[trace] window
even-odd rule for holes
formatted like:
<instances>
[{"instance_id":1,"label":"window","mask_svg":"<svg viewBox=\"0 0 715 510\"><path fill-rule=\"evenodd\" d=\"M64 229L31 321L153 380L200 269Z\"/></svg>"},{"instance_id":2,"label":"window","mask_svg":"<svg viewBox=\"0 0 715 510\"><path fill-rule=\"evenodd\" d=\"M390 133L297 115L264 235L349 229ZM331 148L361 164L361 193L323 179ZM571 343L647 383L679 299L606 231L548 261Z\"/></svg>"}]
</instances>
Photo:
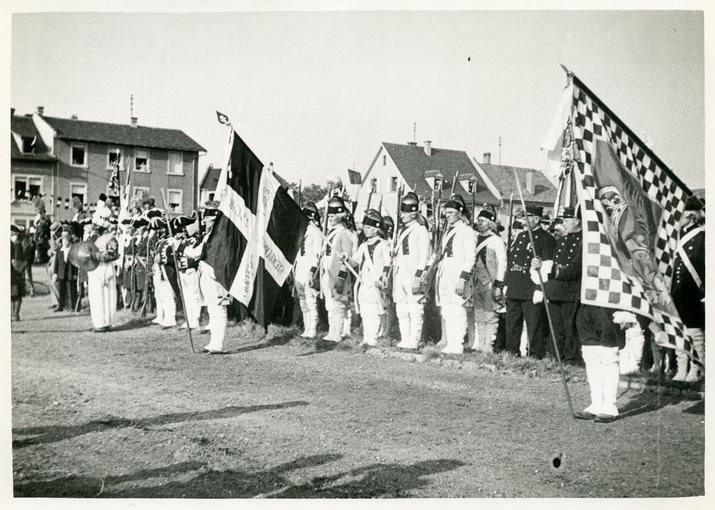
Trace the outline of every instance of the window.
<instances>
[{"instance_id":1,"label":"window","mask_svg":"<svg viewBox=\"0 0 715 510\"><path fill-rule=\"evenodd\" d=\"M183 190L177 190L167 189L167 197L169 212L178 213L182 213L183 194Z\"/></svg>"},{"instance_id":2,"label":"window","mask_svg":"<svg viewBox=\"0 0 715 510\"><path fill-rule=\"evenodd\" d=\"M108 169L112 169L116 167L121 167L121 149L117 148L111 148L108 150L107 167Z\"/></svg>"},{"instance_id":3,"label":"window","mask_svg":"<svg viewBox=\"0 0 715 510\"><path fill-rule=\"evenodd\" d=\"M35 149L36 137L22 136L22 153L35 153Z\"/></svg>"},{"instance_id":4,"label":"window","mask_svg":"<svg viewBox=\"0 0 715 510\"><path fill-rule=\"evenodd\" d=\"M169 152L168 161L168 168L167 173L174 175L183 175L183 154L180 152Z\"/></svg>"},{"instance_id":5,"label":"window","mask_svg":"<svg viewBox=\"0 0 715 510\"><path fill-rule=\"evenodd\" d=\"M393 192L397 191L398 178L395 176L393 177L391 177L390 184L390 191Z\"/></svg>"},{"instance_id":6,"label":"window","mask_svg":"<svg viewBox=\"0 0 715 510\"><path fill-rule=\"evenodd\" d=\"M82 205L83 204L87 203L86 199L87 195L87 185L83 183L70 183L70 187L71 201L74 197L78 197L81 201Z\"/></svg>"},{"instance_id":7,"label":"window","mask_svg":"<svg viewBox=\"0 0 715 510\"><path fill-rule=\"evenodd\" d=\"M383 166L386 166L386 155L383 155Z\"/></svg>"},{"instance_id":8,"label":"window","mask_svg":"<svg viewBox=\"0 0 715 510\"><path fill-rule=\"evenodd\" d=\"M147 150L136 149L135 154L135 163L134 170L142 172L150 172L149 151Z\"/></svg>"},{"instance_id":9,"label":"window","mask_svg":"<svg viewBox=\"0 0 715 510\"><path fill-rule=\"evenodd\" d=\"M71 165L78 167L87 167L87 145L79 145L71 144Z\"/></svg>"},{"instance_id":10,"label":"window","mask_svg":"<svg viewBox=\"0 0 715 510\"><path fill-rule=\"evenodd\" d=\"M24 200L30 200L36 196L40 196L42 193L42 177L15 175L14 178L14 195L15 199Z\"/></svg>"},{"instance_id":11,"label":"window","mask_svg":"<svg viewBox=\"0 0 715 510\"><path fill-rule=\"evenodd\" d=\"M209 198L208 199L209 201L213 201L215 196L215 192L210 192L208 195Z\"/></svg>"},{"instance_id":12,"label":"window","mask_svg":"<svg viewBox=\"0 0 715 510\"><path fill-rule=\"evenodd\" d=\"M148 187L134 186L134 189L133 198L141 200L146 197L150 196L150 188Z\"/></svg>"},{"instance_id":13,"label":"window","mask_svg":"<svg viewBox=\"0 0 715 510\"><path fill-rule=\"evenodd\" d=\"M371 181L370 190L373 192L378 192L377 187L377 178L372 178Z\"/></svg>"}]
</instances>

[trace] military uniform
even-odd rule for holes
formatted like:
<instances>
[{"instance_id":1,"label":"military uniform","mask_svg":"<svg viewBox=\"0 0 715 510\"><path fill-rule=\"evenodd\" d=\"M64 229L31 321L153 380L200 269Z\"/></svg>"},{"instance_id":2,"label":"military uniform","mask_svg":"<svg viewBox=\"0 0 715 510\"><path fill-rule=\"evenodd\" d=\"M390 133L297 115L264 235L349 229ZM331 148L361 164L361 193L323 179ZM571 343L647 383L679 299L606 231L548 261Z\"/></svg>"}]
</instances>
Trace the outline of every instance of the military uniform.
<instances>
[{"instance_id":1,"label":"military uniform","mask_svg":"<svg viewBox=\"0 0 715 510\"><path fill-rule=\"evenodd\" d=\"M294 266L294 285L299 300L304 326L304 331L301 336L307 338L312 338L317 335L318 313L317 299L319 291L313 287L312 283L318 268L318 260L323 242L323 235L316 223L318 219L318 213L317 208L312 202L308 202L303 210L309 220L299 253L296 258Z\"/></svg>"},{"instance_id":2,"label":"military uniform","mask_svg":"<svg viewBox=\"0 0 715 510\"><path fill-rule=\"evenodd\" d=\"M462 353L464 348L463 341L467 331L467 307L471 306L472 291L471 286L472 281L471 277L476 257L476 236L471 227L462 219L458 219L447 228L442 238L440 249L443 256L436 274L435 289L435 303L440 307L443 329L446 339L446 345L441 352L457 354ZM443 206L446 212L451 209L460 214L468 214L463 201L460 196L455 196ZM464 290L458 294L456 289L460 283Z\"/></svg>"},{"instance_id":3,"label":"military uniform","mask_svg":"<svg viewBox=\"0 0 715 510\"><path fill-rule=\"evenodd\" d=\"M363 327L363 343L371 346L376 344L382 317L386 311L386 304L383 287L383 283L389 270L390 258L389 252L390 248L388 243L377 234L371 237L366 235L366 241L359 246L354 256L350 259L350 263L358 267L360 280L355 283L356 308L362 319ZM366 212L363 222L363 227L371 227L379 230L382 226L382 219L376 210L371 209Z\"/></svg>"},{"instance_id":4,"label":"military uniform","mask_svg":"<svg viewBox=\"0 0 715 510\"><path fill-rule=\"evenodd\" d=\"M474 284L472 296L473 307L468 312L468 337L468 342L476 350L487 352L493 352L496 339L499 320L496 310L502 305L494 299L495 293L500 300L507 263L505 243L498 234L490 229L483 233L479 233L476 238L476 259L474 271ZM493 212L481 211L479 216L493 222L497 219Z\"/></svg>"},{"instance_id":5,"label":"military uniform","mask_svg":"<svg viewBox=\"0 0 715 510\"><path fill-rule=\"evenodd\" d=\"M392 282L388 282L388 287L383 294L385 301L386 311L381 317L380 329L378 333L378 337L387 337L392 333L393 326L396 322L396 318L395 303L392 296ZM389 216L383 216L382 220L385 239L391 247L393 242L394 230L395 225L393 219ZM390 258L390 264L392 264L392 253L391 251L387 254Z\"/></svg>"},{"instance_id":6,"label":"military uniform","mask_svg":"<svg viewBox=\"0 0 715 510\"><path fill-rule=\"evenodd\" d=\"M528 231L523 231L515 239L509 253L509 259L505 281L507 303L506 328L506 350L519 356L519 348L524 321L526 325L529 344L529 355L541 359L545 353L545 346L548 328L543 300L539 287L530 278L531 262L534 255ZM555 242L552 236L537 225L532 230L534 238L536 256L545 260L553 258ZM541 216L542 207L527 207L527 214Z\"/></svg>"},{"instance_id":7,"label":"military uniform","mask_svg":"<svg viewBox=\"0 0 715 510\"><path fill-rule=\"evenodd\" d=\"M198 329L201 310L202 299L199 280L199 259L196 257L189 257L186 251L201 241L196 237L188 237L181 240L176 249L176 255L179 267L179 276L184 299L186 321L182 328Z\"/></svg>"},{"instance_id":8,"label":"military uniform","mask_svg":"<svg viewBox=\"0 0 715 510\"><path fill-rule=\"evenodd\" d=\"M552 261L544 261L544 267L550 271L542 271L542 274L556 341L562 360L569 363L578 363L581 357L578 341L575 335L575 315L580 297L582 270L582 231L567 234L558 240L554 256ZM547 342L549 353L555 358L555 353L552 340Z\"/></svg>"},{"instance_id":9,"label":"military uniform","mask_svg":"<svg viewBox=\"0 0 715 510\"><path fill-rule=\"evenodd\" d=\"M419 199L414 193L410 192L403 197L400 209L402 213L413 214L412 219L403 226L398 232L396 241L397 251L394 255L393 264L393 299L396 305L396 313L399 325L401 340L397 347L416 349L421 339L424 319L424 289L420 288L419 280L427 266L432 253L429 233L426 227L417 221L419 205Z\"/></svg>"},{"instance_id":10,"label":"military uniform","mask_svg":"<svg viewBox=\"0 0 715 510\"><path fill-rule=\"evenodd\" d=\"M170 279L170 275L167 270L173 263L173 254L170 245L174 239L167 237L160 237L157 241L156 246L156 250L153 261L152 272L157 310L156 322L164 328L176 326L176 305L174 291Z\"/></svg>"},{"instance_id":11,"label":"military uniform","mask_svg":"<svg viewBox=\"0 0 715 510\"><path fill-rule=\"evenodd\" d=\"M693 346L701 362L704 363L705 349L705 305L704 301L705 293L705 228L694 221L681 229L674 264L674 272L671 284L671 295L678 313L686 328L686 332L693 342ZM678 371L673 380L696 381L701 377L700 369L693 363L689 363L686 353L677 352ZM689 200L686 206L686 212L700 209L699 203Z\"/></svg>"},{"instance_id":12,"label":"military uniform","mask_svg":"<svg viewBox=\"0 0 715 510\"><path fill-rule=\"evenodd\" d=\"M324 296L326 309L328 313L329 331L324 340L338 342L342 339L347 312L351 305L352 295L352 286L350 276L341 259L341 255L345 254L350 257L355 249L353 235L341 222L330 229L324 241L324 254L321 260L320 269L320 280L321 290ZM341 221L347 210L342 200L338 197L332 197L328 204L328 215L334 214L339 216Z\"/></svg>"}]
</instances>

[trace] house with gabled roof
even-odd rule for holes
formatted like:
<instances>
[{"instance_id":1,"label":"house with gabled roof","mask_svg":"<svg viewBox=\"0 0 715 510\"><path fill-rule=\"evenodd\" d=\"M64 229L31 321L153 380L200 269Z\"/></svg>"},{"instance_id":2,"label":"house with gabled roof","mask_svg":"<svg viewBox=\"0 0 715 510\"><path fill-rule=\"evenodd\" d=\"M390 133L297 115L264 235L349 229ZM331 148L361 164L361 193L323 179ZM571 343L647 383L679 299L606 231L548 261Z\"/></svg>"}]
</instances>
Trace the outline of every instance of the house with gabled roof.
<instances>
[{"instance_id":1,"label":"house with gabled roof","mask_svg":"<svg viewBox=\"0 0 715 510\"><path fill-rule=\"evenodd\" d=\"M423 213L431 214L431 202L439 199L443 202L449 199L455 177L454 192L461 195L473 212L475 203L478 211L483 208L494 209L504 225L508 220L511 188L516 186L513 174L515 168L522 184L526 206L541 205L548 211L552 208L556 195L555 188L540 170L491 164L490 154L486 152L481 163L465 151L432 147L428 140L422 147L413 142L402 144L382 142L363 178L355 213L356 219L359 223L370 196L370 207L375 208L377 204L382 203L382 213L395 217L396 211L397 190L401 186L416 193L424 203ZM438 184L441 178L441 193ZM518 202L518 191L514 197Z\"/></svg>"},{"instance_id":2,"label":"house with gabled roof","mask_svg":"<svg viewBox=\"0 0 715 510\"><path fill-rule=\"evenodd\" d=\"M126 169L132 170L131 189L133 199L151 195L159 207L163 206L159 190L164 188L169 208L174 213L191 212L198 204L198 156L207 151L180 129L156 128L139 125L135 116L129 124L120 124L80 120L75 116L69 119L44 115L44 107L38 107L34 114L18 115L11 109L11 169L13 202L11 206L11 222L26 226L35 214L30 202L36 197L42 197L48 215L57 221L69 219L74 215L70 205L73 198L77 197L87 206L91 206L106 189L112 173L118 166L120 184L124 186Z\"/></svg>"}]
</instances>

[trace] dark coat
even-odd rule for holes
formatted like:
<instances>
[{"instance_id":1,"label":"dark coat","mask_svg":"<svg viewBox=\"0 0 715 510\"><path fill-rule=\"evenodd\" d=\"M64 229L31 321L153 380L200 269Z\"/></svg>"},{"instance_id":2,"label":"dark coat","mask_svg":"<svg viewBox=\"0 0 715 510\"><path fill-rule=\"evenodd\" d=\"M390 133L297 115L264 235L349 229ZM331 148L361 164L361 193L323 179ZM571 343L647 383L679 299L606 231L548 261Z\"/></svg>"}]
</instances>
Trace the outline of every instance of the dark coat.
<instances>
[{"instance_id":1,"label":"dark coat","mask_svg":"<svg viewBox=\"0 0 715 510\"><path fill-rule=\"evenodd\" d=\"M582 272L582 231L571 233L558 240L554 256L552 269L545 286L547 298L551 301L565 302L577 301L580 297Z\"/></svg>"},{"instance_id":2,"label":"dark coat","mask_svg":"<svg viewBox=\"0 0 715 510\"><path fill-rule=\"evenodd\" d=\"M534 256L528 231L523 231L516 238L511 246L504 285L508 287L506 297L512 299L529 300L533 298L534 291L540 288L532 282L530 274L531 261ZM552 235L541 228L536 226L533 231L536 255L543 260L553 259L556 243Z\"/></svg>"},{"instance_id":3,"label":"dark coat","mask_svg":"<svg viewBox=\"0 0 715 510\"><path fill-rule=\"evenodd\" d=\"M694 235L683 244L682 248L699 277L703 285L701 290L685 264L682 256L677 251L674 263L674 271L671 286L671 296L682 321L686 327L705 329L705 305L701 300L704 296L705 272L705 233L703 229ZM681 239L698 227L690 226L681 233Z\"/></svg>"},{"instance_id":4,"label":"dark coat","mask_svg":"<svg viewBox=\"0 0 715 510\"><path fill-rule=\"evenodd\" d=\"M24 258L24 251L21 240L11 244L11 298L17 298L25 295L25 269L27 266L27 262Z\"/></svg>"},{"instance_id":5,"label":"dark coat","mask_svg":"<svg viewBox=\"0 0 715 510\"><path fill-rule=\"evenodd\" d=\"M73 280L77 280L78 276L78 268L72 264L69 260L65 261L64 257L64 253L60 247L56 252L54 258L52 271L57 274L57 279L66 281Z\"/></svg>"}]
</instances>

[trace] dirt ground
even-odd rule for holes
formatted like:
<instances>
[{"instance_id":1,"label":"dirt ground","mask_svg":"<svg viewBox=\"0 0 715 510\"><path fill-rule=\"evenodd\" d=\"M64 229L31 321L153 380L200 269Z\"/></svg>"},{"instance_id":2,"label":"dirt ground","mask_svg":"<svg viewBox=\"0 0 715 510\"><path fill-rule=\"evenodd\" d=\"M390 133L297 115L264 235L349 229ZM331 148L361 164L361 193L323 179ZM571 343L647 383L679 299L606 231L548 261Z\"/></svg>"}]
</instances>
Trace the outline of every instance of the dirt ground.
<instances>
[{"instance_id":1,"label":"dirt ground","mask_svg":"<svg viewBox=\"0 0 715 510\"><path fill-rule=\"evenodd\" d=\"M118 330L102 334L92 333L89 314L53 313L48 295L24 299L22 322L12 323L12 419L14 496L19 497L186 498L604 497L658 497L702 495L704 491L704 403L698 398L629 391L618 397L623 419L607 425L570 419L560 381L370 356L356 349L317 351L312 343L293 338L295 331L270 329L271 341L261 348L244 347L256 341L255 332L242 324L228 329L230 355L212 356L192 353L184 332L160 329L122 313ZM576 410L588 404L588 387L583 381L569 385ZM197 348L209 342L206 334L194 337Z\"/></svg>"}]
</instances>

